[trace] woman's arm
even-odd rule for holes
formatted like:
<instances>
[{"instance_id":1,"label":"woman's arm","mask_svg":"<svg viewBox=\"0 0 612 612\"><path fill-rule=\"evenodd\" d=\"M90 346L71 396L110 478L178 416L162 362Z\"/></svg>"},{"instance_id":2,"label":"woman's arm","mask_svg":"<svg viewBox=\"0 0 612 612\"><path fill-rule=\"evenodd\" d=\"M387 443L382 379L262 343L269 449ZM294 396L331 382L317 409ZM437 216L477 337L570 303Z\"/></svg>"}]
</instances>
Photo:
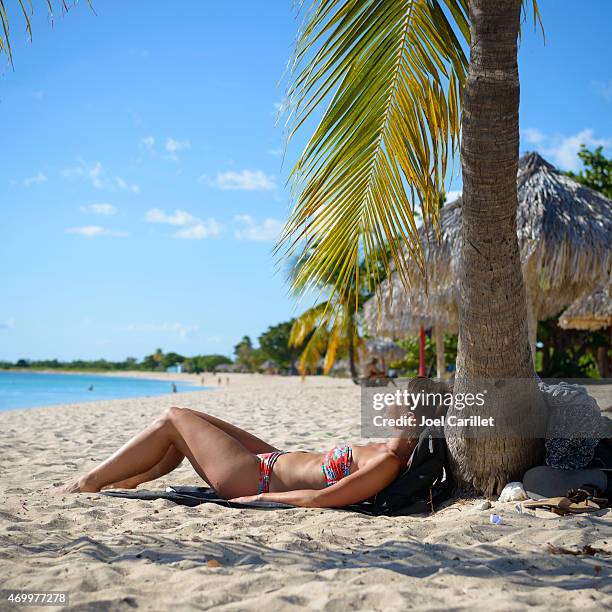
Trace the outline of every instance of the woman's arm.
<instances>
[{"instance_id":1,"label":"woman's arm","mask_svg":"<svg viewBox=\"0 0 612 612\"><path fill-rule=\"evenodd\" d=\"M302 507L325 508L341 507L368 499L383 489L395 479L401 469L401 464L397 457L391 454L384 454L378 458L372 459L362 468L331 486L320 490L298 490L282 492L272 492L251 496L235 498L229 501L240 502L265 501L289 504Z\"/></svg>"}]
</instances>

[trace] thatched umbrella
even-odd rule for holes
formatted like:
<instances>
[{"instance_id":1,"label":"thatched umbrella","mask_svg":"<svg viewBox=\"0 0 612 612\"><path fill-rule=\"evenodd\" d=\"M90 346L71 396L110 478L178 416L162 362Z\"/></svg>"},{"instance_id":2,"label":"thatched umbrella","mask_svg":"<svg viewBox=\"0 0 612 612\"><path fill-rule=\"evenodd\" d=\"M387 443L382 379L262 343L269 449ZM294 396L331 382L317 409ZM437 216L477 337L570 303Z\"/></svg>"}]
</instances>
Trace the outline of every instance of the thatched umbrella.
<instances>
[{"instance_id":1,"label":"thatched umbrella","mask_svg":"<svg viewBox=\"0 0 612 612\"><path fill-rule=\"evenodd\" d=\"M454 248L461 225L461 211L460 200L456 200L443 208L440 216L439 233L436 237L431 228L427 231L421 227L420 234L427 264L427 289L423 278L417 277L412 280L411 290L407 291L396 272L392 273L390 279L382 283L377 290L377 294L364 305L364 319L369 332L397 338L420 333L423 339L423 328L432 328L436 343L437 370L440 377L446 372L443 342L443 333L458 333L458 285L453 267L449 264L454 258Z\"/></svg>"},{"instance_id":2,"label":"thatched umbrella","mask_svg":"<svg viewBox=\"0 0 612 612\"><path fill-rule=\"evenodd\" d=\"M565 329L573 329L594 331L608 327L610 328L610 343L612 347L612 284L608 282L599 286L591 293L583 296L574 301L561 315L559 319L559 326ZM597 348L597 362L601 377L607 377L611 371L610 364L605 347L601 346Z\"/></svg>"},{"instance_id":3,"label":"thatched umbrella","mask_svg":"<svg viewBox=\"0 0 612 612\"><path fill-rule=\"evenodd\" d=\"M261 364L260 369L264 370L265 372L269 374L273 374L277 372L277 362L272 359L267 359Z\"/></svg>"},{"instance_id":4,"label":"thatched umbrella","mask_svg":"<svg viewBox=\"0 0 612 612\"><path fill-rule=\"evenodd\" d=\"M564 329L576 329L593 331L612 326L612 297L611 284L598 286L591 294L585 295L575 300L561 315L559 319L559 325Z\"/></svg>"},{"instance_id":5,"label":"thatched umbrella","mask_svg":"<svg viewBox=\"0 0 612 612\"><path fill-rule=\"evenodd\" d=\"M387 362L401 360L405 355L406 351L390 339L381 337L377 337L373 338L370 338L365 341L365 349L366 355L374 356L378 356L386 360Z\"/></svg>"},{"instance_id":6,"label":"thatched umbrella","mask_svg":"<svg viewBox=\"0 0 612 612\"><path fill-rule=\"evenodd\" d=\"M612 270L612 201L561 172L536 153L528 153L520 159L517 180L518 193L517 232L528 299L528 321L531 345L535 355L537 321L553 316L575 299L608 278ZM440 215L441 233L439 242L431 231L421 230L421 239L425 245L427 294L424 279L417 279L407 292L396 271L381 285L378 297L381 305L380 318L375 296L365 307L365 319L370 332L398 335L412 331L411 323L423 316L433 325L456 324L459 299L458 274L462 243L461 228L461 198L443 208ZM392 322L390 327L386 322L387 318Z\"/></svg>"}]
</instances>

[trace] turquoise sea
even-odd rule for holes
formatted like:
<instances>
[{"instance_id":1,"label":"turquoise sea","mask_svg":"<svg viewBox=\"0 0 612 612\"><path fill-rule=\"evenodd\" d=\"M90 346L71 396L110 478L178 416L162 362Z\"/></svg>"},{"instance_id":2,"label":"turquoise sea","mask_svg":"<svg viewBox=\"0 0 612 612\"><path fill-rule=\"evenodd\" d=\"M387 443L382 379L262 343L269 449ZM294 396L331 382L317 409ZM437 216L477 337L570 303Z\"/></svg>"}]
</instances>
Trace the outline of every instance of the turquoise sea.
<instances>
[{"instance_id":1,"label":"turquoise sea","mask_svg":"<svg viewBox=\"0 0 612 612\"><path fill-rule=\"evenodd\" d=\"M157 380L88 374L64 374L0 371L0 412L13 409L34 407L58 404L79 403L95 401L136 397L165 395L172 392L172 384L176 384L177 392L201 390L206 388L179 381Z\"/></svg>"}]
</instances>

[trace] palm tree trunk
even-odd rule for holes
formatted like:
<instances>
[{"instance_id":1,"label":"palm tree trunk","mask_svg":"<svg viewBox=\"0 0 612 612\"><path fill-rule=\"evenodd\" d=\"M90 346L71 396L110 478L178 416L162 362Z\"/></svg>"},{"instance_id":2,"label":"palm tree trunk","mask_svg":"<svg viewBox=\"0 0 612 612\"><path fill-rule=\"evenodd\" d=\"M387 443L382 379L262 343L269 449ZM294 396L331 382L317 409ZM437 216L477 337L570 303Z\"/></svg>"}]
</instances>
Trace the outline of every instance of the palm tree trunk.
<instances>
[{"instance_id":1,"label":"palm tree trunk","mask_svg":"<svg viewBox=\"0 0 612 612\"><path fill-rule=\"evenodd\" d=\"M463 243L460 278L461 296L459 331L459 347L455 393L475 392L483 380L516 378L532 380L531 396L524 396L525 405L512 404L513 397L501 392L493 399L489 393L484 408L463 409L461 416L477 415L499 417L510 409L517 410L516 419L534 409L532 396L537 397L533 363L528 337L526 299L516 232L517 197L519 82L517 58L517 39L519 31L521 0L470 0L471 34L470 68L464 91L461 156L463 176ZM499 431L485 438L469 426L450 435L447 427L448 442L455 472L462 488L474 488L488 495L497 493L508 481L519 478L538 459L542 443L534 439L516 436L499 436Z\"/></svg>"},{"instance_id":2,"label":"palm tree trunk","mask_svg":"<svg viewBox=\"0 0 612 612\"><path fill-rule=\"evenodd\" d=\"M348 349L349 365L351 377L353 381L357 381L358 375L356 367L355 353L354 336L354 324L352 316L352 313L348 313L349 318L348 331Z\"/></svg>"}]
</instances>

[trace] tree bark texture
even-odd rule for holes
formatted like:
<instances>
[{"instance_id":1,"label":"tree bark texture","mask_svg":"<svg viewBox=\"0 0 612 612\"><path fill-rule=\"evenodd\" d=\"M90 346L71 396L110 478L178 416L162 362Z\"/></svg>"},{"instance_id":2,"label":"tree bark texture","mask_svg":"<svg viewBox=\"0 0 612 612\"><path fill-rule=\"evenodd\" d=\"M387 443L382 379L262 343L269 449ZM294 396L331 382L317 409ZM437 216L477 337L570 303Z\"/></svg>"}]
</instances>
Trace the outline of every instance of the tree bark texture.
<instances>
[{"instance_id":1,"label":"tree bark texture","mask_svg":"<svg viewBox=\"0 0 612 612\"><path fill-rule=\"evenodd\" d=\"M463 246L460 277L459 347L455 393L476 391L481 379L525 379L532 382L518 405L514 389L511 394L501 388L496 398L489 395L485 414L476 407L463 410L462 416L473 414L508 418L508 411L513 410L512 418L527 425L531 411L542 409L537 400L534 366L529 342L526 297L516 231L517 193L517 176L519 153L519 84L517 45L520 23L521 0L470 0L471 34L470 65L464 92L462 123L461 161L463 176ZM523 473L541 457L542 440L519 436L499 437L475 437L469 427L447 436L455 473L461 486L491 495L500 491L507 482L521 478Z\"/></svg>"}]
</instances>

